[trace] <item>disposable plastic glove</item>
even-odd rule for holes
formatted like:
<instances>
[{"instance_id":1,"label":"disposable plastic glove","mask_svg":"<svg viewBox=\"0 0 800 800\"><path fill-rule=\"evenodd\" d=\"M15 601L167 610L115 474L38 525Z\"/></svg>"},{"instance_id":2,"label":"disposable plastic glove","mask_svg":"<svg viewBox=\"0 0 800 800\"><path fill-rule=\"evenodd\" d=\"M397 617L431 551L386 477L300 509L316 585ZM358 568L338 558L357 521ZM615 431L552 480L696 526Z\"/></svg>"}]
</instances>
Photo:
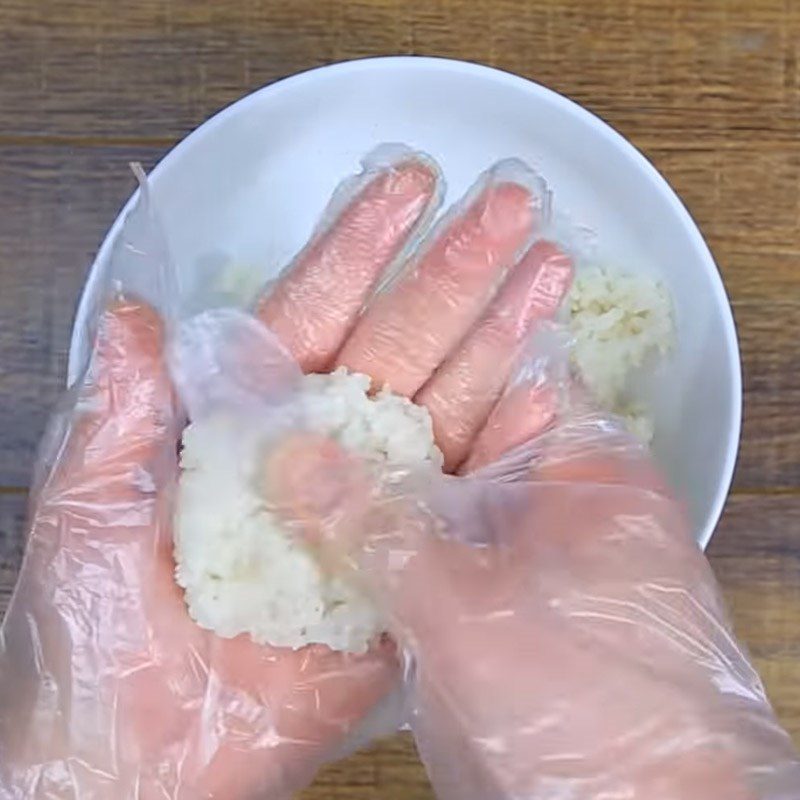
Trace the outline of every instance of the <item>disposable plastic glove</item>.
<instances>
[{"instance_id":1,"label":"disposable plastic glove","mask_svg":"<svg viewBox=\"0 0 800 800\"><path fill-rule=\"evenodd\" d=\"M173 577L171 522L177 443L184 420L174 398L164 356L167 333L158 312L133 296L139 287L171 308L170 265L149 223L149 209L140 209L135 236L127 225L106 276L109 292L97 296L97 339L86 373L65 399L47 436L31 506L30 537L19 583L0 633L0 788L5 798L120 798L280 797L309 782L319 764L340 750L375 702L389 691L399 672L393 644L385 639L361 657L314 646L295 652L255 646L246 636L226 641L196 627L188 616ZM546 193L539 181L516 165L491 171L434 232L418 256L411 255L437 199L437 174L429 159L401 150L388 162L370 163L359 180L335 196L327 220L283 278L259 304L258 313L305 370L322 370L344 363L427 403L450 470L494 440L482 431L533 321L553 314L569 285L570 261L551 243L533 242L546 207ZM409 266L362 312L380 279L404 264ZM515 263L504 289L496 288Z\"/></svg>"},{"instance_id":2,"label":"disposable plastic glove","mask_svg":"<svg viewBox=\"0 0 800 800\"><path fill-rule=\"evenodd\" d=\"M515 428L518 412L541 421L540 433L469 477L376 471L328 442L307 434L293 437L272 460L264 490L295 531L320 550L330 567L359 581L382 608L404 653L410 725L440 800L796 800L800 795L800 762L791 741L776 720L758 676L733 635L714 577L645 449L614 424L589 411L569 385L540 373L537 379L519 384L496 409L491 427L498 442L519 442Z\"/></svg>"}]
</instances>

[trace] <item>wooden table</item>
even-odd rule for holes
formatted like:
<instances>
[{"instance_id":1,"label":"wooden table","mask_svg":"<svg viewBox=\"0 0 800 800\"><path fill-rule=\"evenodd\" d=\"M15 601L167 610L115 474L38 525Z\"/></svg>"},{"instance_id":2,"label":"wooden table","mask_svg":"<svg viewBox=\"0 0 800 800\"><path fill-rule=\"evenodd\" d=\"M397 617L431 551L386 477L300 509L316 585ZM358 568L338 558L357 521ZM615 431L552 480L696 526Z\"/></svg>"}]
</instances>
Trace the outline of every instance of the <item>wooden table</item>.
<instances>
[{"instance_id":1,"label":"wooden table","mask_svg":"<svg viewBox=\"0 0 800 800\"><path fill-rule=\"evenodd\" d=\"M96 247L132 187L126 164L135 158L150 167L178 140L212 113L251 90L296 71L337 60L386 53L436 54L485 62L528 76L577 100L614 125L648 155L682 196L711 244L733 300L743 351L746 389L744 434L734 490L709 554L731 604L740 636L750 646L781 718L800 746L800 425L794 417L800 407L800 163L800 4L787 0L672 0L557 0L204 0L0 0L0 590L4 604L20 563L26 488L37 440L64 379L66 350L75 302ZM399 737L326 771L304 798L429 798L432 794L408 738Z\"/></svg>"}]
</instances>

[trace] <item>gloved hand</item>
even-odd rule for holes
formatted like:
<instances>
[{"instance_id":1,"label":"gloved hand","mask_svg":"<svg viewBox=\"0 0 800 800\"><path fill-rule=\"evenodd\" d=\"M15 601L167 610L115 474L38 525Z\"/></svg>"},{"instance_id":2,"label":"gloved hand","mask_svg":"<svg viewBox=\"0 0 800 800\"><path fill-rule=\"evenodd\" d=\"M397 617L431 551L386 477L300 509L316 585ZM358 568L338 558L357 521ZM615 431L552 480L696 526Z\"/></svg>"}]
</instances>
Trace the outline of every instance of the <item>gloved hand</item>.
<instances>
[{"instance_id":1,"label":"gloved hand","mask_svg":"<svg viewBox=\"0 0 800 800\"><path fill-rule=\"evenodd\" d=\"M138 280L111 265L97 323L97 338L86 374L65 400L49 431L32 502L30 533L22 574L0 634L0 794L13 798L122 798L281 797L307 782L398 677L395 647L385 640L361 657L312 646L297 652L257 646L244 636L225 641L197 627L189 618L173 578L171 500L177 472L176 447L183 420L175 400L165 361L165 326L155 309L125 292ZM481 435L531 323L554 312L569 285L570 262L555 246L541 241L525 252L537 231L547 202L542 185L518 167L503 166L487 175L412 258L411 252L437 200L438 177L429 159L403 152L388 163L371 164L344 202L341 193L334 198L328 220L278 284L258 305L258 316L277 334L304 370L325 370L340 363L362 371L429 406L449 469L456 469L497 439ZM124 229L122 253L137 255L153 286L168 287L162 255ZM361 313L382 275L407 261L410 265ZM499 282L517 261L508 283L495 295Z\"/></svg>"},{"instance_id":2,"label":"gloved hand","mask_svg":"<svg viewBox=\"0 0 800 800\"><path fill-rule=\"evenodd\" d=\"M518 439L514 421L532 404L528 418L541 420L540 432L469 477L380 473L310 433L292 438L270 463L269 494L275 507L293 527L323 553L330 567L357 580L382 608L403 651L411 727L440 800L591 800L619 798L630 800L791 800L800 797L800 759L770 707L758 676L734 636L710 568L688 531L680 506L671 498L645 448L611 422L594 413L555 368L511 392L496 409L493 435L498 445Z\"/></svg>"}]
</instances>

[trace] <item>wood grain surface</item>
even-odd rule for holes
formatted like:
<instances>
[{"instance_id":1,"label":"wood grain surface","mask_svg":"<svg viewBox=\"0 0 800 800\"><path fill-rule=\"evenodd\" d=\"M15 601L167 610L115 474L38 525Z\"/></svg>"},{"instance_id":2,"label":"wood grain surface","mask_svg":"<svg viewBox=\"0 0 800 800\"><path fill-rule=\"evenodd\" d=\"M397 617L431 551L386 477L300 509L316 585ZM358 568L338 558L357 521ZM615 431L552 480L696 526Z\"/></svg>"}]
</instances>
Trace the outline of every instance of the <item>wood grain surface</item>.
<instances>
[{"instance_id":1,"label":"wood grain surface","mask_svg":"<svg viewBox=\"0 0 800 800\"><path fill-rule=\"evenodd\" d=\"M800 428L794 419L800 402L800 167L799 3L788 0L617 0L530 2L523 0L185 0L0 0L0 605L7 600L22 554L25 493L37 440L64 378L66 350L75 303L93 254L132 186L125 166L132 159L149 166L207 116L251 90L293 72L337 60L390 53L441 55L485 62L531 77L577 100L607 120L645 152L681 195L711 244L731 296L741 338L745 378L745 425L733 494L709 554L731 604L739 635L750 646L780 717L800 746ZM303 798L428 798L432 795L409 738L396 737L325 771Z\"/></svg>"}]
</instances>

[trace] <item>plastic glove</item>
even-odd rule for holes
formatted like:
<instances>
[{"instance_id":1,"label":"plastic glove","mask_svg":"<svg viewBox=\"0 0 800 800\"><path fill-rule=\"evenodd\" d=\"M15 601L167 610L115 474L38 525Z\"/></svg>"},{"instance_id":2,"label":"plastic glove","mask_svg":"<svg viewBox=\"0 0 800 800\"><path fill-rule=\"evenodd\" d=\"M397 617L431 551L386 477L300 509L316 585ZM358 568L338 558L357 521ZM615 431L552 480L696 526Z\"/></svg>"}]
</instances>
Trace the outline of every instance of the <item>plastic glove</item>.
<instances>
[{"instance_id":1,"label":"plastic glove","mask_svg":"<svg viewBox=\"0 0 800 800\"><path fill-rule=\"evenodd\" d=\"M495 454L517 438L516 415L528 407L541 426L539 434L470 477L404 474L396 470L382 475L332 445L308 435L295 437L273 458L265 491L290 525L325 554L330 567L359 580L382 607L406 656L405 672L412 730L438 796L443 800L599 800L796 800L800 795L800 761L791 741L776 720L757 674L734 637L710 568L689 534L681 510L664 488L646 450L616 426L585 409L573 390L541 379L519 384L498 407L484 440Z\"/></svg>"},{"instance_id":2,"label":"plastic glove","mask_svg":"<svg viewBox=\"0 0 800 800\"><path fill-rule=\"evenodd\" d=\"M397 677L397 664L391 642L382 642L362 658L313 647L296 652L256 646L245 637L223 641L192 624L173 579L170 500L176 475L176 443L183 420L176 406L164 361L165 331L157 312L115 289L110 307L98 298L98 336L86 376L66 399L48 434L32 506L30 538L20 580L0 634L0 787L4 796L16 798L170 798L282 796L309 781L318 765L336 751ZM512 275L513 297L504 289L483 313L499 282L535 236L546 199L542 187L526 173L518 181L495 169L441 225L407 270L359 316L381 276L406 260L436 197L437 175L427 159L406 153L389 164L370 166L347 202L334 197L333 217L259 307L260 316L280 336L304 369L323 369L342 362L428 400L451 468L460 464L476 441L532 321L554 312L569 282L570 263L554 246L538 242L520 261ZM167 255L155 247L147 220L134 237L130 220L107 277L107 286L139 289L170 307L171 277Z\"/></svg>"}]
</instances>

